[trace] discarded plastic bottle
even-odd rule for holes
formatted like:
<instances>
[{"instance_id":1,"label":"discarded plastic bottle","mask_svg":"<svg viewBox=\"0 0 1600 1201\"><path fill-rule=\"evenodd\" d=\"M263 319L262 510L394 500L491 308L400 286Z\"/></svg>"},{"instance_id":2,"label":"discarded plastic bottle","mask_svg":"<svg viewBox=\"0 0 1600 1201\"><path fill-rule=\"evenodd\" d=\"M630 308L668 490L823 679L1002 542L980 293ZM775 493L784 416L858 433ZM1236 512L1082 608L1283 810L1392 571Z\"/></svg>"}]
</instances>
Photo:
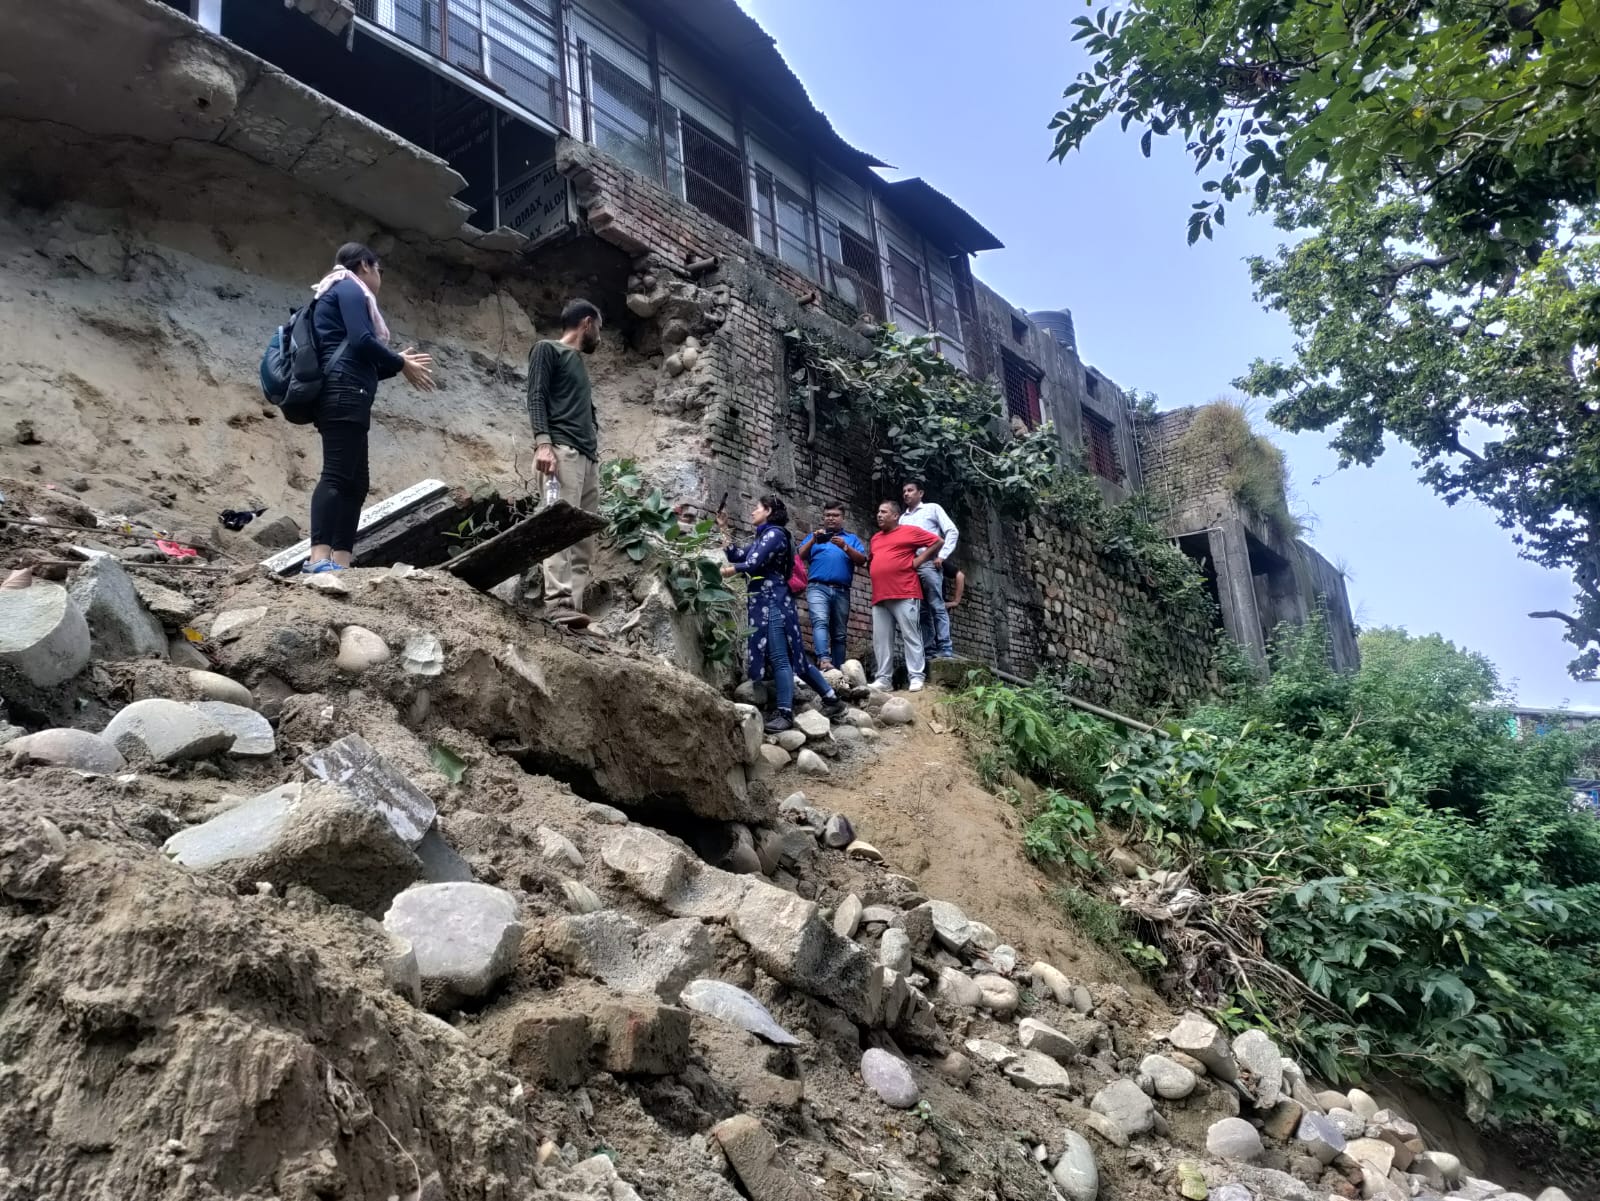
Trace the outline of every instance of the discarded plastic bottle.
<instances>
[{"instance_id":1,"label":"discarded plastic bottle","mask_svg":"<svg viewBox=\"0 0 1600 1201\"><path fill-rule=\"evenodd\" d=\"M546 506L550 506L560 500L560 488L558 479L556 475L552 474L547 476L544 492L544 501Z\"/></svg>"}]
</instances>

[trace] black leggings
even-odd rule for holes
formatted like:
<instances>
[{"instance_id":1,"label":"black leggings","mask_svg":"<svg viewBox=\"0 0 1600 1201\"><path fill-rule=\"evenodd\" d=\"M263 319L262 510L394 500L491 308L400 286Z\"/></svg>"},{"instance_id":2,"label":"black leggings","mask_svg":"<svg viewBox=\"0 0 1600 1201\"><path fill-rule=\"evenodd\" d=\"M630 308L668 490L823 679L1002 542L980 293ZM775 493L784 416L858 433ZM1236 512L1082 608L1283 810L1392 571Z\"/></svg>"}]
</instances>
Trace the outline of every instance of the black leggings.
<instances>
[{"instance_id":1,"label":"black leggings","mask_svg":"<svg viewBox=\"0 0 1600 1201\"><path fill-rule=\"evenodd\" d=\"M311 545L327 545L334 551L353 551L361 511L369 486L368 430L370 419L371 396L355 388L332 386L324 389L316 424L323 443L323 468L311 500Z\"/></svg>"}]
</instances>

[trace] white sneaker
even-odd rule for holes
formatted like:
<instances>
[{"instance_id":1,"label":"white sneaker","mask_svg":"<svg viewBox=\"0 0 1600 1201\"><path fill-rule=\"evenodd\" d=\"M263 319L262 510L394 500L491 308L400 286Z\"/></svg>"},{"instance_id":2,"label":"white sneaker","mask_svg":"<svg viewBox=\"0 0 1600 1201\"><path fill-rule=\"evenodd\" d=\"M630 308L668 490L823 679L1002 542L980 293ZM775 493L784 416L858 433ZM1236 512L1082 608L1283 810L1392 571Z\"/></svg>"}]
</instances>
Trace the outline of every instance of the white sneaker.
<instances>
[{"instance_id":1,"label":"white sneaker","mask_svg":"<svg viewBox=\"0 0 1600 1201\"><path fill-rule=\"evenodd\" d=\"M889 683L877 680L874 680L869 683L869 689L879 692L890 692L891 688Z\"/></svg>"},{"instance_id":2,"label":"white sneaker","mask_svg":"<svg viewBox=\"0 0 1600 1201\"><path fill-rule=\"evenodd\" d=\"M918 692L924 690L924 681L921 679L914 679L910 681L908 690L911 692Z\"/></svg>"}]
</instances>

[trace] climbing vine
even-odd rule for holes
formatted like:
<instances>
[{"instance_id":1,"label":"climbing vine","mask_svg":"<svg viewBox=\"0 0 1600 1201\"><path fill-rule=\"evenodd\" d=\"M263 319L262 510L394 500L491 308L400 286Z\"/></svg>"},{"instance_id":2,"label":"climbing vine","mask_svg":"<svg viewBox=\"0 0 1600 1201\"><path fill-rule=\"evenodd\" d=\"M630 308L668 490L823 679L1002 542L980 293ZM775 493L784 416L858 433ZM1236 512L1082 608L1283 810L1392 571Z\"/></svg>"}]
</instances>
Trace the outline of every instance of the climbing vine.
<instances>
[{"instance_id":1,"label":"climbing vine","mask_svg":"<svg viewBox=\"0 0 1600 1201\"><path fill-rule=\"evenodd\" d=\"M725 587L720 572L717 531L712 519L688 520L665 500L660 489L649 486L633 459L608 460L601 468L601 513L607 523L602 539L665 583L679 611L695 617L705 659L709 665L722 666L732 663L739 636L737 596Z\"/></svg>"},{"instance_id":2,"label":"climbing vine","mask_svg":"<svg viewBox=\"0 0 1600 1201\"><path fill-rule=\"evenodd\" d=\"M1004 516L1019 519L1037 515L1087 532L1103 552L1131 561L1148 587L1176 612L1209 616L1211 604L1196 566L1158 529L1141 495L1112 506L1079 461L1064 457L1053 425L1047 421L1031 431L1009 422L1000 393L990 381L972 377L939 355L934 338L924 335L905 337L885 325L870 335L872 350L864 358L847 352L800 328L786 333L795 406L832 439L863 443L871 455L873 483L886 494L898 495L898 483L911 477L925 480L931 493L971 505L980 499Z\"/></svg>"}]
</instances>

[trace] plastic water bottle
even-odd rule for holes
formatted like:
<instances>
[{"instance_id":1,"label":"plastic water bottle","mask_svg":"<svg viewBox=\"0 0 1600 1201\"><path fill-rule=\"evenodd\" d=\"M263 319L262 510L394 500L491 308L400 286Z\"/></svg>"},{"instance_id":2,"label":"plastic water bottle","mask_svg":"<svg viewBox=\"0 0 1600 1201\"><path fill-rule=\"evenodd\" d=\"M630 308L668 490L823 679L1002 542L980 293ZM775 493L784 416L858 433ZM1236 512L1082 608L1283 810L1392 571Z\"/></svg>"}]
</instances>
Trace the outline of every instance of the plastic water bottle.
<instances>
[{"instance_id":1,"label":"plastic water bottle","mask_svg":"<svg viewBox=\"0 0 1600 1201\"><path fill-rule=\"evenodd\" d=\"M554 474L547 476L544 491L544 500L547 507L554 505L560 498L560 487L558 477Z\"/></svg>"}]
</instances>

